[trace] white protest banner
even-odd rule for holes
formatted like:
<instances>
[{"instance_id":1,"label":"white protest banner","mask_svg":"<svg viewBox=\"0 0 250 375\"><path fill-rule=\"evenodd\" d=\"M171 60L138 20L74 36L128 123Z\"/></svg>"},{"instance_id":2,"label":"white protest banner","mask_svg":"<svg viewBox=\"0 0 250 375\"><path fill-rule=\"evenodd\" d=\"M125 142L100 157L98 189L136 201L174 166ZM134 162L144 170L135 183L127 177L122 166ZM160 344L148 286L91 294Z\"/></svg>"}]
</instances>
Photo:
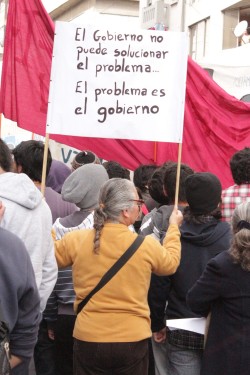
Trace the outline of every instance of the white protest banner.
<instances>
[{"instance_id":1,"label":"white protest banner","mask_svg":"<svg viewBox=\"0 0 250 375\"><path fill-rule=\"evenodd\" d=\"M185 33L177 32L164 32L149 30L124 31L99 28L95 26L81 26L65 22L56 22L47 123L46 133L91 137L159 141L182 143L187 61L187 37Z\"/></svg>"}]
</instances>

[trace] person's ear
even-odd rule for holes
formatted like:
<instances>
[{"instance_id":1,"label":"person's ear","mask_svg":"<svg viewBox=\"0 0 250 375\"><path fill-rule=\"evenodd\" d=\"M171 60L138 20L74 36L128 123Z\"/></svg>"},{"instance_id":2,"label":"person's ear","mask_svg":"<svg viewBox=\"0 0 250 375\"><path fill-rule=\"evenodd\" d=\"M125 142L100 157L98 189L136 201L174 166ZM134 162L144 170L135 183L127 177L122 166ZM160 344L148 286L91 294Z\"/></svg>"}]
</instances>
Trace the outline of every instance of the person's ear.
<instances>
[{"instance_id":1,"label":"person's ear","mask_svg":"<svg viewBox=\"0 0 250 375\"><path fill-rule=\"evenodd\" d=\"M17 173L22 173L22 166L17 164L15 160L13 158L12 168L12 172Z\"/></svg>"},{"instance_id":2,"label":"person's ear","mask_svg":"<svg viewBox=\"0 0 250 375\"><path fill-rule=\"evenodd\" d=\"M22 167L21 165L17 165L17 169L16 167L17 171L17 173L22 173L23 168Z\"/></svg>"},{"instance_id":3,"label":"person's ear","mask_svg":"<svg viewBox=\"0 0 250 375\"><path fill-rule=\"evenodd\" d=\"M128 209L124 209L123 211L122 209L122 213L125 218L128 218L130 216L129 211Z\"/></svg>"}]
</instances>

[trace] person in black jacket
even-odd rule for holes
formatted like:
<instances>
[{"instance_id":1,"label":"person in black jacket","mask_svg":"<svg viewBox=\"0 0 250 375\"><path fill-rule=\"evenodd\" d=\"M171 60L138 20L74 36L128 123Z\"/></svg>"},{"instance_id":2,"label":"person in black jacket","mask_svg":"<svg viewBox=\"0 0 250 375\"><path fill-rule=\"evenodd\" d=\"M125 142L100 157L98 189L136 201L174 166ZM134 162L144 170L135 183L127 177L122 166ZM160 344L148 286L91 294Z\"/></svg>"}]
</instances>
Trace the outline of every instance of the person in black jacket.
<instances>
[{"instance_id":1,"label":"person in black jacket","mask_svg":"<svg viewBox=\"0 0 250 375\"><path fill-rule=\"evenodd\" d=\"M187 297L187 301L191 309L197 314L201 316L207 316L211 310L211 315L206 344L202 361L201 375L219 375L223 374L230 375L249 375L250 359L249 353L250 345L250 202L246 202L238 205L234 212L232 222L234 234L232 244L229 251L225 251L210 261L201 277L195 284L189 292Z\"/></svg>"},{"instance_id":2,"label":"person in black jacket","mask_svg":"<svg viewBox=\"0 0 250 375\"><path fill-rule=\"evenodd\" d=\"M218 206L220 202L222 189L220 182L216 176L210 173L205 172L201 173L196 173L187 177L185 184L186 198L189 206L184 209L184 221L181 228L181 236L182 252L181 263L175 274L169 278L168 288L163 289L161 294L161 288L159 284L151 285L151 291L159 298L149 301L151 312L153 335L154 339L158 342L164 342L166 339L167 353L167 374L172 375L199 375L204 341L204 336L196 333L179 329L166 331L164 316L164 311L167 301L167 319L176 319L197 317L186 304L186 296L188 291L198 279L205 268L208 261L219 253L229 248L231 233L229 224L220 222L220 212ZM158 321L153 321L156 315Z\"/></svg>"}]
</instances>

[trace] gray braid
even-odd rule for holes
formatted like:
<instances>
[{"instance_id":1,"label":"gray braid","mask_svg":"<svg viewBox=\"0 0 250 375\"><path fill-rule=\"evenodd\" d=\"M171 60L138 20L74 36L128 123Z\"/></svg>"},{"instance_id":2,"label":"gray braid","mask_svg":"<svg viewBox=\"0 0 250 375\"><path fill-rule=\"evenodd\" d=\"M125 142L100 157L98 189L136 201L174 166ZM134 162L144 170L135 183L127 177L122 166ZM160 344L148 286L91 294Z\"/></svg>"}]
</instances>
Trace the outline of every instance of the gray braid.
<instances>
[{"instance_id":1,"label":"gray braid","mask_svg":"<svg viewBox=\"0 0 250 375\"><path fill-rule=\"evenodd\" d=\"M99 200L99 208L95 209L94 220L94 227L95 231L94 244L94 252L97 253L100 246L100 235L106 221L118 223L122 210L126 209L133 206L133 201L135 193L135 188L134 184L130 181L126 179L117 178L113 178L105 182L100 191Z\"/></svg>"},{"instance_id":2,"label":"gray braid","mask_svg":"<svg viewBox=\"0 0 250 375\"><path fill-rule=\"evenodd\" d=\"M101 231L104 226L105 221L107 220L107 216L101 207L100 207L96 209L94 215L94 227L95 231L94 246L94 251L96 254L99 253L98 248L99 250L100 242L100 237Z\"/></svg>"}]
</instances>

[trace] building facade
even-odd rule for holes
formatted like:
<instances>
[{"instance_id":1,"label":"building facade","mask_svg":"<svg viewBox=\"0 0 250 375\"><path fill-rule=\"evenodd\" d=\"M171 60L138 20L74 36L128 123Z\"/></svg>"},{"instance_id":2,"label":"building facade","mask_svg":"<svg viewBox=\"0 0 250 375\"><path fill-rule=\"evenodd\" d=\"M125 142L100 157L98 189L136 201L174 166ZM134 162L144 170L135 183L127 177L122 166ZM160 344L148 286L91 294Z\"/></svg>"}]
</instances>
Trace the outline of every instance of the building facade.
<instances>
[{"instance_id":1,"label":"building facade","mask_svg":"<svg viewBox=\"0 0 250 375\"><path fill-rule=\"evenodd\" d=\"M131 23L138 24L139 8L139 0L119 0L115 1L107 0L52 0L42 0L43 4L53 20L68 21L78 22L84 20L88 20L89 22L96 21L110 26L110 23L126 25L126 21L130 25Z\"/></svg>"},{"instance_id":2,"label":"building facade","mask_svg":"<svg viewBox=\"0 0 250 375\"><path fill-rule=\"evenodd\" d=\"M144 13L146 7L159 7L160 3L164 5L164 22L170 31L187 31L189 38L189 53L192 58L198 61L211 54L217 53L225 49L234 48L242 44L241 37L236 37L234 33L234 29L239 22L246 20L250 27L250 0L244 0L239 1L231 0L219 0L215 1L201 0L140 0L140 16Z\"/></svg>"},{"instance_id":3,"label":"building facade","mask_svg":"<svg viewBox=\"0 0 250 375\"><path fill-rule=\"evenodd\" d=\"M234 31L239 22L246 20L250 27L250 1L248 0L237 1L233 0L205 1L207 0L191 0L187 2L185 9L186 11L186 27L189 33L190 48L189 51L191 56L198 61L206 56L220 52L221 50L233 48L237 47L242 44L241 36L236 38Z\"/></svg>"}]
</instances>

